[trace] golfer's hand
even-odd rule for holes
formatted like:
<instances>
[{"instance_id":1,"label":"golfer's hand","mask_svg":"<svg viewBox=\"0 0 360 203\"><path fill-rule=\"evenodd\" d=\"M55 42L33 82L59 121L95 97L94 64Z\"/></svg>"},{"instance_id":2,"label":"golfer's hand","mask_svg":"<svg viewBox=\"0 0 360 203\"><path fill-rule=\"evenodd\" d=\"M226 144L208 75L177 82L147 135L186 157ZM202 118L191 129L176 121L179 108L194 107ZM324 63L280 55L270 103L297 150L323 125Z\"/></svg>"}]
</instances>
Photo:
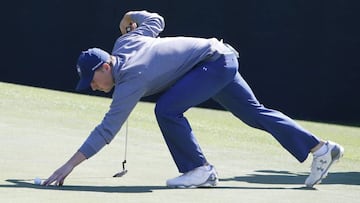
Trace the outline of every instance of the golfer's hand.
<instances>
[{"instance_id":1,"label":"golfer's hand","mask_svg":"<svg viewBox=\"0 0 360 203\"><path fill-rule=\"evenodd\" d=\"M137 26L136 22L132 20L131 16L131 12L127 12L123 17L121 21L119 26L121 34L125 34L132 31L137 28Z\"/></svg>"},{"instance_id":2,"label":"golfer's hand","mask_svg":"<svg viewBox=\"0 0 360 203\"><path fill-rule=\"evenodd\" d=\"M54 172L48 179L43 182L43 185L47 186L52 184L53 182L55 186L62 186L66 177L71 173L74 167L74 166L68 163L65 164Z\"/></svg>"},{"instance_id":3,"label":"golfer's hand","mask_svg":"<svg viewBox=\"0 0 360 203\"><path fill-rule=\"evenodd\" d=\"M43 182L43 185L48 186L54 183L55 186L62 186L66 177L71 173L74 168L75 167L87 158L80 152L76 152L65 164L54 172L48 179Z\"/></svg>"}]
</instances>

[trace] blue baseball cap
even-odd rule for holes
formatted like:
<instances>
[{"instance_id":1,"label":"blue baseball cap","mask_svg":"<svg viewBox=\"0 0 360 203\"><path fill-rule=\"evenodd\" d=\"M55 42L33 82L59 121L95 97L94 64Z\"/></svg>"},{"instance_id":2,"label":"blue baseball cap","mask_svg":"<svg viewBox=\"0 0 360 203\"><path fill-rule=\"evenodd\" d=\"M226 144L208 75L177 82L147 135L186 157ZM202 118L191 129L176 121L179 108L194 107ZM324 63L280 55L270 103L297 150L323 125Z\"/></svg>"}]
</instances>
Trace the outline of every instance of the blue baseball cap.
<instances>
[{"instance_id":1,"label":"blue baseball cap","mask_svg":"<svg viewBox=\"0 0 360 203\"><path fill-rule=\"evenodd\" d=\"M79 75L80 79L76 87L76 91L81 91L85 90L89 88L94 76L95 71L105 63L109 61L110 59L110 54L103 50L98 48L91 48L86 51L82 51L82 52L79 57L77 63L76 68Z\"/></svg>"}]
</instances>

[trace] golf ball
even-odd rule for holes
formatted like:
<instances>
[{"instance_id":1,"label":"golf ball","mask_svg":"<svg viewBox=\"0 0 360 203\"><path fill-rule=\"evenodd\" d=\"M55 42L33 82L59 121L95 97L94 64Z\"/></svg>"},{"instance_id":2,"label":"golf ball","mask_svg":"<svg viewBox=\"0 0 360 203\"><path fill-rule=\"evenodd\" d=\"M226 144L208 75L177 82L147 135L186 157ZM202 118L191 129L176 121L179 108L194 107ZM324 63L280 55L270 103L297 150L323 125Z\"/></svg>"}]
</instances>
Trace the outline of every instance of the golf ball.
<instances>
[{"instance_id":1,"label":"golf ball","mask_svg":"<svg viewBox=\"0 0 360 203\"><path fill-rule=\"evenodd\" d=\"M36 177L34 180L34 184L39 185L43 184L42 183L42 180L40 178Z\"/></svg>"}]
</instances>

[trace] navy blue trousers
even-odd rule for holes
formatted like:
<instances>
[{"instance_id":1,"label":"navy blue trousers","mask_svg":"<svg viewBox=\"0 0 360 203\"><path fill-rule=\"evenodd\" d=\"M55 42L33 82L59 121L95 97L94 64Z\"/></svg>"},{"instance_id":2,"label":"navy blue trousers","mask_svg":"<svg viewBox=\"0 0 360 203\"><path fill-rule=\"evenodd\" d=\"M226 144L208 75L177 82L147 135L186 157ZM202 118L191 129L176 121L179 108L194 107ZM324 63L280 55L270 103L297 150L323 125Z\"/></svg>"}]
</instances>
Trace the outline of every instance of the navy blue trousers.
<instances>
[{"instance_id":1,"label":"navy blue trousers","mask_svg":"<svg viewBox=\"0 0 360 203\"><path fill-rule=\"evenodd\" d=\"M222 56L217 60L210 62L204 62L196 66L169 89L161 95L156 104L155 112L158 123L167 145L180 173L184 173L208 163L196 139L189 123L183 113L192 107L212 98L238 118L248 125L255 128L263 130L269 133L287 150L300 162L305 161L311 149L319 143L319 139L314 135L307 131L290 118L278 111L267 108L260 104L246 82L238 72L238 60L233 54Z\"/></svg>"}]
</instances>

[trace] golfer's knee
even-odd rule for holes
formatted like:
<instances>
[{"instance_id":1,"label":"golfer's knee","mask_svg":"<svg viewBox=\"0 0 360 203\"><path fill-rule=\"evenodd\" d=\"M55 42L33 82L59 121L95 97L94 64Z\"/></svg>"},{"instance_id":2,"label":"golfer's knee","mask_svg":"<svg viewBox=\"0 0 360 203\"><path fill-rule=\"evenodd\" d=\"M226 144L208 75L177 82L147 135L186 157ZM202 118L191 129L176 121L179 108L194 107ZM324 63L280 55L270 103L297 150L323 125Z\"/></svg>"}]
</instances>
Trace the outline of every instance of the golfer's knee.
<instances>
[{"instance_id":1,"label":"golfer's knee","mask_svg":"<svg viewBox=\"0 0 360 203\"><path fill-rule=\"evenodd\" d=\"M170 108L168 106L163 104L164 103L157 103L155 106L154 112L156 117L158 120L171 117L168 109Z\"/></svg>"},{"instance_id":2,"label":"golfer's knee","mask_svg":"<svg viewBox=\"0 0 360 203\"><path fill-rule=\"evenodd\" d=\"M261 124L263 120L264 119L259 111L252 111L248 112L239 116L239 119L243 121L246 124L251 127L259 129L262 129L262 124Z\"/></svg>"}]
</instances>

